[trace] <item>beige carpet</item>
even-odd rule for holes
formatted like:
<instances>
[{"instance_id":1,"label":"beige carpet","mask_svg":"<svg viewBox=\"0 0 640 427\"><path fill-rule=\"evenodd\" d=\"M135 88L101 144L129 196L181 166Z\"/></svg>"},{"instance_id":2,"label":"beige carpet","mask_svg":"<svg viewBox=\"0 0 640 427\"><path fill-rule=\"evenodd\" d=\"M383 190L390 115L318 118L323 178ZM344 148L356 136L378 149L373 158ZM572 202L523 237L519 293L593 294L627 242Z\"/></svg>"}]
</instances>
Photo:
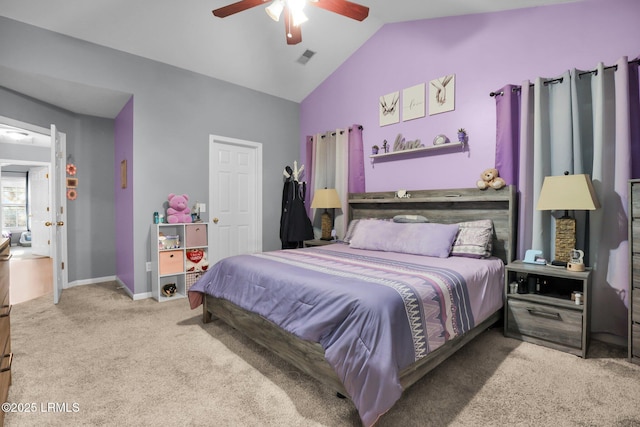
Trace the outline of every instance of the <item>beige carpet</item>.
<instances>
[{"instance_id":1,"label":"beige carpet","mask_svg":"<svg viewBox=\"0 0 640 427\"><path fill-rule=\"evenodd\" d=\"M130 425L158 426L359 426L359 420L351 402L335 398L334 391L325 388L219 322L202 325L200 310L190 311L186 299L159 303L152 300L133 301L113 284L78 286L64 291L61 304L54 306L49 295L13 306L11 316L13 360L13 381L8 402L36 404L32 413L7 413L5 421L6 426ZM408 390L394 408L379 420L378 426L640 426L640 367L625 361L625 349L611 349L601 343L593 343L587 359L503 337L499 327L486 332Z\"/></svg>"}]
</instances>

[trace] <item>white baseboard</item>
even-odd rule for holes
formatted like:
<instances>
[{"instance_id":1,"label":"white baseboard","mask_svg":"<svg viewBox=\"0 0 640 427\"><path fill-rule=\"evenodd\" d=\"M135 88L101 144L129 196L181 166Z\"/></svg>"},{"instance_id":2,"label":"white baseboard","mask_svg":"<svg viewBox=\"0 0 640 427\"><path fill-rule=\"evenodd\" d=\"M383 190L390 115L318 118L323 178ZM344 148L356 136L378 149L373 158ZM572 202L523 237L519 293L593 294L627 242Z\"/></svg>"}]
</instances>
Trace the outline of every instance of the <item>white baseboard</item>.
<instances>
[{"instance_id":1,"label":"white baseboard","mask_svg":"<svg viewBox=\"0 0 640 427\"><path fill-rule=\"evenodd\" d=\"M134 300L140 300L150 298L152 297L152 293L150 292L141 293L137 294L132 293L130 289L118 278L116 277L115 279L119 286Z\"/></svg>"},{"instance_id":2,"label":"white baseboard","mask_svg":"<svg viewBox=\"0 0 640 427\"><path fill-rule=\"evenodd\" d=\"M129 288L116 276L105 276L105 277L86 279L69 282L66 288L71 288L77 286L96 284L100 283L109 282L116 282L118 286L122 288L133 300L140 300L145 299L152 298L152 292L147 292L143 293L133 294Z\"/></svg>"},{"instance_id":3,"label":"white baseboard","mask_svg":"<svg viewBox=\"0 0 640 427\"><path fill-rule=\"evenodd\" d=\"M117 280L116 276L104 276L106 277L88 279L78 280L71 282L68 283L66 288L71 288L77 286L92 284L104 283L105 282L115 281Z\"/></svg>"}]
</instances>

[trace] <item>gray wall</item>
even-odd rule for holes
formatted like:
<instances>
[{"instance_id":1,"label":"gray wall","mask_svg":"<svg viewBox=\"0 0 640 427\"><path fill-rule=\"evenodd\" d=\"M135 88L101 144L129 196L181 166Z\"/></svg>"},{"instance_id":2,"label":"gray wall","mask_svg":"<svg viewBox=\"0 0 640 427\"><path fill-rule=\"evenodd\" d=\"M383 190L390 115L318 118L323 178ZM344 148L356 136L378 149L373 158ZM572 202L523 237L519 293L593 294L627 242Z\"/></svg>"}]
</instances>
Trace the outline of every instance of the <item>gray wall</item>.
<instances>
[{"instance_id":1,"label":"gray wall","mask_svg":"<svg viewBox=\"0 0 640 427\"><path fill-rule=\"evenodd\" d=\"M67 202L68 270L69 281L84 280L115 275L115 246L113 200L113 184L114 180L112 168L114 155L113 120L75 114L21 95L0 87L0 115L48 129L54 123L60 131L66 134L67 155L71 155L78 168L78 199ZM0 144L0 158L28 161L50 161L50 149L13 144Z\"/></svg>"},{"instance_id":2,"label":"gray wall","mask_svg":"<svg viewBox=\"0 0 640 427\"><path fill-rule=\"evenodd\" d=\"M135 293L149 292L150 288L144 268L146 260L150 258L148 231L153 212L161 208L169 193L188 193L192 200L208 201L208 135L214 134L263 143L263 250L279 249L279 222L283 168L299 157L299 104L170 66L75 39L0 17L0 65L22 72L47 75L52 78L134 94L134 138L133 171L134 205L131 210L134 221L134 243ZM100 227L113 231L114 226L105 222ZM28 117L11 117L28 122ZM69 129L59 126L69 137ZM101 242L91 241L92 249Z\"/></svg>"},{"instance_id":3,"label":"gray wall","mask_svg":"<svg viewBox=\"0 0 640 427\"><path fill-rule=\"evenodd\" d=\"M4 159L19 160L29 162L49 162L51 157L50 149L45 147L20 145L19 144L5 143L0 142L0 159ZM9 110L3 107L4 103L4 95L7 92L0 86L0 116L8 116L2 112L7 111Z\"/></svg>"}]
</instances>

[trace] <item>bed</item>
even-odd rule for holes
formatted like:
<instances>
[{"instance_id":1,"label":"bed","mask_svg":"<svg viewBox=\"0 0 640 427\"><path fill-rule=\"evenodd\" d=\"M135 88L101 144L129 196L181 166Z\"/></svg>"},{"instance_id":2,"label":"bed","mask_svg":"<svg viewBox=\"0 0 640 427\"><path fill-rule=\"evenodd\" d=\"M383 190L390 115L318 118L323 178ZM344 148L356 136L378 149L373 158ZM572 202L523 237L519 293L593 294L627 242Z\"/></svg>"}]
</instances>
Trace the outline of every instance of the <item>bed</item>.
<instances>
[{"instance_id":1,"label":"bed","mask_svg":"<svg viewBox=\"0 0 640 427\"><path fill-rule=\"evenodd\" d=\"M504 265L514 259L516 195L513 185L499 190L458 189L409 191L410 198L396 198L393 192L361 193L349 195L349 216L352 224L360 223L348 232L350 244L337 243L319 247L241 255L224 259L211 268L188 292L191 308L203 305L203 322L220 319L335 391L352 400L365 426L373 425L400 397L402 392L468 342L501 319ZM486 222L491 224L489 257L448 256L452 244L455 251L464 226ZM383 246L390 242L411 240L385 237L384 233L399 231L420 235L419 244L397 252ZM404 224L373 220L398 217L414 219L418 216L427 217L428 223ZM442 240L448 242L447 254L442 255L439 247ZM431 235L438 236L435 242L423 244Z\"/></svg>"}]
</instances>

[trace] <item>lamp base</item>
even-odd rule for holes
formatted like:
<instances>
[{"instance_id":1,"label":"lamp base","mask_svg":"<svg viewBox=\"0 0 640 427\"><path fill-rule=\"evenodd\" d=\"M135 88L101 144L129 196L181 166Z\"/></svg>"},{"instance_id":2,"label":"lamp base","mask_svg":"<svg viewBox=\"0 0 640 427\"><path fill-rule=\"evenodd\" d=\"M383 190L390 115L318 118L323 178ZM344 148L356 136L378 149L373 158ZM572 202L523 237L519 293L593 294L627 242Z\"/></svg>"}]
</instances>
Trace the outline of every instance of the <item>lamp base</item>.
<instances>
[{"instance_id":1,"label":"lamp base","mask_svg":"<svg viewBox=\"0 0 640 427\"><path fill-rule=\"evenodd\" d=\"M576 219L566 216L562 216L564 217L556 219L555 251L555 255L554 260L564 262L565 264L570 261L571 251L575 249L576 241Z\"/></svg>"},{"instance_id":2,"label":"lamp base","mask_svg":"<svg viewBox=\"0 0 640 427\"><path fill-rule=\"evenodd\" d=\"M321 229L322 233L321 236L321 240L332 240L331 232L332 228L332 223L331 216L325 208L324 212L321 216Z\"/></svg>"}]
</instances>

